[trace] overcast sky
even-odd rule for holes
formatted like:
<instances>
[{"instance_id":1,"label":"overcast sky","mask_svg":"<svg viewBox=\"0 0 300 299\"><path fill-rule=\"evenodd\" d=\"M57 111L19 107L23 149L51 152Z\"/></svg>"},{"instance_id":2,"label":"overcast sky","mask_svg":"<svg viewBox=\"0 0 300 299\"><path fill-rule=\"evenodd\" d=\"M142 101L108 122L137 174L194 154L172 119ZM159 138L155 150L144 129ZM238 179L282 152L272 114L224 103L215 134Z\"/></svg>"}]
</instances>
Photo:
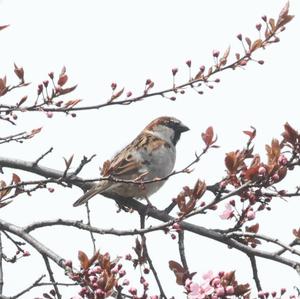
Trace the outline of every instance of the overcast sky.
<instances>
[{"instance_id":1,"label":"overcast sky","mask_svg":"<svg viewBox=\"0 0 300 299\"><path fill-rule=\"evenodd\" d=\"M105 102L111 95L110 84L114 82L137 95L142 93L146 79L151 78L155 83L155 90L170 88L172 83L171 68L179 67L178 82L184 82L189 77L185 61L191 58L194 72L203 64L209 66L213 64L212 51L216 49L222 52L230 45L232 53L243 52L236 36L239 32L253 40L258 37L255 25L263 15L276 18L284 4L285 0L231 0L225 1L205 0L151 0L70 1L64 0L1 0L0 5L0 25L10 24L9 28L1 32L0 77L7 75L9 83L16 79L13 70L13 62L25 69L25 78L33 84L22 92L17 92L10 97L14 103L24 94L34 97L37 84L46 79L49 71L60 72L62 66L66 66L70 82L79 86L69 99L80 98L86 106ZM217 181L225 175L223 162L225 153L242 147L247 140L242 131L254 126L258 131L256 151L264 155L264 145L282 133L283 124L287 121L300 130L299 79L299 55L300 1L292 0L290 12L297 16L280 36L281 42L257 53L255 57L265 61L264 66L252 62L243 70L229 71L219 74L221 81L213 90L204 89L204 96L190 91L174 102L158 97L134 105L107 108L97 111L79 113L75 119L56 114L51 120L42 113L19 115L18 128L2 123L0 129L1 136L43 126L42 133L23 145L10 144L3 146L1 155L29 160L35 159L53 145L54 153L43 161L44 165L64 169L63 158L75 154L75 162L79 162L83 155L98 154L93 163L83 171L82 176L88 178L97 176L99 166L121 148L132 140L147 123L160 115L173 115L181 120L192 129L179 142L176 168L179 169L190 162L195 151L201 151L201 133L209 126L213 126L219 138L217 143L222 147L209 154L196 168L193 174L174 178L159 192L153 196L153 203L159 208L164 208L172 197L176 196L184 185L193 185L198 176L210 183ZM72 204L81 194L81 189L63 190L58 189L53 195L41 191L31 198L24 196L0 211L0 217L19 225L26 224L39 219L85 219L85 208L73 209ZM203 238L194 239L187 236L190 269L201 274L211 269L215 271L236 269L241 282L251 280L251 272L245 270L249 264L245 257ZM294 198L289 204L281 200L274 204L273 213L262 212L258 219L264 232L289 242L292 228L299 227L299 206ZM77 250L82 248L91 253L88 235L72 230L64 234L57 229L35 235L61 255L76 260ZM19 262L20 272L13 271L18 265L5 267L5 295L12 295L37 278L44 270L39 258L32 257ZM91 204L95 226L122 228L136 226L138 222L135 215L115 214L115 205L99 196L93 199ZM169 258L178 259L175 242L158 232L153 239L152 247L154 262L163 265L164 283L169 294L181 294L181 288L171 288L175 282L168 283L173 277L166 266ZM258 264L264 287L269 290L283 286L291 288L299 282L299 277L286 267L264 262ZM100 249L116 255L126 253L132 247L132 239L127 244L123 239L100 237L97 242ZM223 224L216 214L210 217L197 218L196 223L203 226L216 227ZM165 240L168 253L165 257L161 251L159 238ZM290 187L299 184L299 179L294 174ZM23 270L29 267L40 268L36 271ZM20 279L22 271L26 271L26 279ZM65 294L75 294L69 288ZM59 238L69 239L64 244ZM18 274L18 287L14 283ZM33 176L22 174L29 179ZM159 261L154 253L159 253ZM34 294L42 294L37 289Z\"/></svg>"}]
</instances>

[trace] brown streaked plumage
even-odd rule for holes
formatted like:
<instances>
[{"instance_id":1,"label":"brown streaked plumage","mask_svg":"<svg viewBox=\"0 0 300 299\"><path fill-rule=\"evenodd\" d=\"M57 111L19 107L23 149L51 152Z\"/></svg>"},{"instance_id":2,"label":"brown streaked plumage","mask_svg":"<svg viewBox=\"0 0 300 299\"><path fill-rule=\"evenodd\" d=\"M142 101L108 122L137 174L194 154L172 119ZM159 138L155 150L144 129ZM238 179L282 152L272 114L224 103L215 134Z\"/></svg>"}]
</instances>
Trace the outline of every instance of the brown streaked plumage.
<instances>
[{"instance_id":1,"label":"brown streaked plumage","mask_svg":"<svg viewBox=\"0 0 300 299\"><path fill-rule=\"evenodd\" d=\"M164 177L171 173L175 164L176 152L175 147L180 137L181 133L190 130L174 117L161 117L154 120L127 146L121 151L110 161L106 161L101 174L106 177L111 176L119 179L128 180L134 180L142 176L144 180L152 180L159 177ZM165 181L156 182L145 185L142 189L140 185L124 183L118 183L107 180L102 180L94 187L81 196L73 205L78 206L85 203L94 196L99 193L109 197L119 196L123 197L146 198L158 190L163 185Z\"/></svg>"}]
</instances>

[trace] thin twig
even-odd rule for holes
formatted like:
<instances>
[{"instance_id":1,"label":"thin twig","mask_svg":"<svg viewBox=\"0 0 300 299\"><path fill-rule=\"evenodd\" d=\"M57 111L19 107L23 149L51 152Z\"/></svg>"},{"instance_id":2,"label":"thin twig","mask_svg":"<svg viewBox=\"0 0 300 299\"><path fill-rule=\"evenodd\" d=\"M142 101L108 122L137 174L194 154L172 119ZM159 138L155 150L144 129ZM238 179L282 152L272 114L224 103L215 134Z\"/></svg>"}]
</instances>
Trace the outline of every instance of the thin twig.
<instances>
[{"instance_id":1,"label":"thin twig","mask_svg":"<svg viewBox=\"0 0 300 299\"><path fill-rule=\"evenodd\" d=\"M53 272L51 268L50 263L48 258L44 253L42 256L44 260L49 276L51 282L53 286L56 293L57 298L60 299L63 297L61 295L58 288L57 283L55 280Z\"/></svg>"},{"instance_id":2,"label":"thin twig","mask_svg":"<svg viewBox=\"0 0 300 299\"><path fill-rule=\"evenodd\" d=\"M88 158L85 156L84 156L79 165L71 175L70 175L71 177L74 176L78 175L85 165L92 161L92 159L97 155L93 154L90 158Z\"/></svg>"},{"instance_id":3,"label":"thin twig","mask_svg":"<svg viewBox=\"0 0 300 299\"><path fill-rule=\"evenodd\" d=\"M253 276L253 280L254 279L256 285L257 291L261 291L262 289L259 277L258 276L258 272L256 260L255 256L251 254L248 254L249 259L250 259Z\"/></svg>"},{"instance_id":4,"label":"thin twig","mask_svg":"<svg viewBox=\"0 0 300 299\"><path fill-rule=\"evenodd\" d=\"M150 268L153 274L159 289L160 293L160 298L163 299L167 299L167 296L166 296L156 270L153 264L152 260L149 255L146 241L146 237L145 234L141 234L142 242L142 243L144 254L148 262ZM145 214L140 213L140 219L141 229L144 229L145 225Z\"/></svg>"},{"instance_id":5,"label":"thin twig","mask_svg":"<svg viewBox=\"0 0 300 299\"><path fill-rule=\"evenodd\" d=\"M248 232L230 232L226 234L226 237L232 237L236 236L243 237L249 237L254 238L261 239L268 242L275 244L283 248L288 251L289 251L293 254L300 256L300 251L282 242L276 238L272 238L268 236L260 234Z\"/></svg>"},{"instance_id":6,"label":"thin twig","mask_svg":"<svg viewBox=\"0 0 300 299\"><path fill-rule=\"evenodd\" d=\"M37 166L40 161L47 155L53 151L53 147L50 148L50 149L43 154L34 162L33 163L33 167Z\"/></svg>"},{"instance_id":7,"label":"thin twig","mask_svg":"<svg viewBox=\"0 0 300 299\"><path fill-rule=\"evenodd\" d=\"M184 231L182 230L181 229L178 233L178 244L179 252L182 264L182 265L188 274L189 272L188 266L185 254L184 239Z\"/></svg>"},{"instance_id":8,"label":"thin twig","mask_svg":"<svg viewBox=\"0 0 300 299\"><path fill-rule=\"evenodd\" d=\"M93 251L95 255L96 252L96 241L92 231L90 229L89 231L91 238L93 246ZM91 224L90 211L88 201L86 204L87 218L88 222L87 220L87 225L91 226Z\"/></svg>"},{"instance_id":9,"label":"thin twig","mask_svg":"<svg viewBox=\"0 0 300 299\"><path fill-rule=\"evenodd\" d=\"M32 289L36 287L45 276L46 275L42 275L28 287L22 291L15 295L7 298L11 299L15 299L18 298L28 292Z\"/></svg>"}]
</instances>

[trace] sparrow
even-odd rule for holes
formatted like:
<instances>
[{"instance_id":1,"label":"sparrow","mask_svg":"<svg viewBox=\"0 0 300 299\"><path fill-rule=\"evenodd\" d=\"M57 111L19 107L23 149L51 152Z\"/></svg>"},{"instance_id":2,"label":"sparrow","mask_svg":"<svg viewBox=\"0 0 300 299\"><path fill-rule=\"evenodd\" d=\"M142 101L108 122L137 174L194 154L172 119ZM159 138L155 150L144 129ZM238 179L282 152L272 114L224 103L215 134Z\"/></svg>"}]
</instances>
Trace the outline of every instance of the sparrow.
<instances>
[{"instance_id":1,"label":"sparrow","mask_svg":"<svg viewBox=\"0 0 300 299\"><path fill-rule=\"evenodd\" d=\"M166 180L157 181L145 184L134 184L130 183L113 181L113 177L117 180L144 181L148 181L168 176L173 170L176 158L176 145L179 140L182 133L190 129L180 121L173 117L164 116L156 119L146 126L138 136L128 145L111 159L104 162L101 174L109 179L102 180L80 197L73 205L75 207L85 203L97 194L101 194L110 198L119 197L127 198L146 199L148 202L148 197L157 191L164 184Z\"/></svg>"}]
</instances>

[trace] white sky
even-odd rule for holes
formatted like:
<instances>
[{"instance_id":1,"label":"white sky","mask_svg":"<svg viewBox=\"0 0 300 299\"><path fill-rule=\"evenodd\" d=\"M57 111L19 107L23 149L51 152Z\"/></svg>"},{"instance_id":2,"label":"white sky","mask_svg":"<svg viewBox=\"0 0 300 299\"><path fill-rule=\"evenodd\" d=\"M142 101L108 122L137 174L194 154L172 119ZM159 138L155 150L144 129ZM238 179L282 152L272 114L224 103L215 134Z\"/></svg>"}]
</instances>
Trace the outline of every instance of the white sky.
<instances>
[{"instance_id":1,"label":"white sky","mask_svg":"<svg viewBox=\"0 0 300 299\"><path fill-rule=\"evenodd\" d=\"M203 64L210 66L213 62L211 51L218 48L222 53L230 44L233 53L243 50L235 36L240 32L253 40L257 34L255 25L263 14L276 18L284 4L285 0L246 0L242 1L192 0L186 1L172 0L158 1L132 0L128 1L114 0L109 1L1 0L0 5L0 24L11 24L9 28L1 32L1 42L0 77L7 75L9 83L14 80L13 63L24 67L27 80L34 83L21 93L17 92L9 97L14 104L23 94L34 95L37 84L46 78L49 71L59 73L63 64L67 67L70 83L80 84L70 99L79 98L87 105L105 102L111 93L110 84L115 82L138 95L142 93L145 80L151 77L157 90L172 87L171 68L179 67L178 82L184 82L188 75L185 61L191 58L194 70ZM192 175L173 178L165 187L151 198L157 208L164 208L185 184L192 186L198 177L212 184L224 175L224 153L242 147L246 139L242 131L254 126L258 130L256 151L264 154L264 144L279 136L286 120L300 130L299 111L299 28L300 1L292 0L290 12L297 16L280 36L281 42L259 52L256 57L265 60L264 66L252 63L244 70L228 71L218 76L222 82L213 90L205 90L203 97L191 91L173 103L159 97L131 106L106 108L98 111L80 113L75 119L56 114L51 120L42 114L34 113L19 116L18 128L2 123L0 129L1 136L16 132L43 126L43 133L23 145L10 144L2 146L2 155L30 160L34 159L54 145L54 153L43 161L43 165L64 169L63 158L74 154L77 162L85 155L97 154L97 158L81 174L88 179L97 175L99 165L132 139L150 121L159 115L174 115L190 127L191 131L182 138L178 146L177 169L186 165L193 157L194 152L201 149L201 133L211 124L218 135L221 148L209 154L196 168ZM30 223L39 219L85 219L84 208L73 209L72 204L82 192L78 189L64 190L57 189L51 196L45 191L38 192L31 198L21 197L0 212L0 217L19 225ZM237 276L241 282L251 281L249 262L244 256L206 239L187 236L187 253L191 270L201 274L210 269L216 271L237 269ZM292 239L291 229L299 226L297 199L288 203L281 201L274 204L273 213L262 212L258 218L263 232L282 239L287 242ZM63 256L76 261L77 249L92 253L88 235L74 230L51 229L35 235ZM5 268L5 295L13 295L36 279L44 270L40 258L32 257ZM179 260L175 243L161 233L157 233L152 239L153 261L161 266L164 286L169 296L176 295L180 298L182 289L175 286L173 275L167 268L167 260L172 259ZM115 204L98 196L91 203L95 225L106 228L110 227L123 228L139 225L136 215L115 214ZM258 264L263 286L268 290L278 289L283 286L291 288L299 282L299 277L287 267L265 262ZM98 245L103 252L107 250L116 255L128 252L133 244L132 239L127 244L124 239L97 237ZM209 227L226 224L218 219L217 212L194 219L195 223ZM295 173L291 181L291 187L300 183ZM23 298L41 295L42 291L36 290ZM75 292L68 288L65 292L66 298ZM167 253L163 254L161 246L163 241ZM6 178L10 177L11 171L6 171ZM23 173L23 178L33 178Z\"/></svg>"}]
</instances>

